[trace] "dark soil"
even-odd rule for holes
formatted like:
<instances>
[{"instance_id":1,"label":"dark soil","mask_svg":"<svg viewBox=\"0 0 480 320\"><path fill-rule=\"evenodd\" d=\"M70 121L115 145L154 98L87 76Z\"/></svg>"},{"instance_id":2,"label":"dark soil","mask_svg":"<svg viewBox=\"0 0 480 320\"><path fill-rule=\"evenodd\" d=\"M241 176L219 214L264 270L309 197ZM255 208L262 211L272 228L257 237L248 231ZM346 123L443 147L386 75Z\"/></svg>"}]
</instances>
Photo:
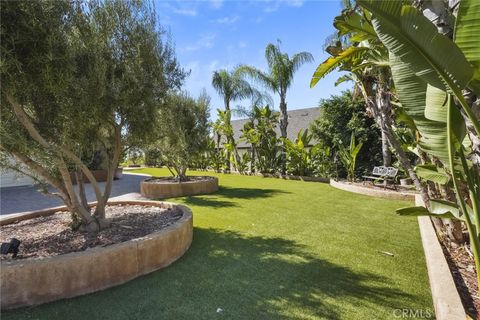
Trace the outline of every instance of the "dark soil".
<instances>
[{"instance_id":1,"label":"dark soil","mask_svg":"<svg viewBox=\"0 0 480 320\"><path fill-rule=\"evenodd\" d=\"M0 242L10 242L10 238L16 238L21 241L18 256L13 259L11 254L0 256L0 261L16 260L21 259L56 256L72 252L82 251L97 246L106 246L145 236L173 224L183 216L179 208L161 208L152 206L136 205L115 205L106 207L106 217L112 223L109 227L92 236L85 232L73 231L70 227L71 220L69 212L59 212L53 215L26 220L0 227Z\"/></svg>"},{"instance_id":2,"label":"dark soil","mask_svg":"<svg viewBox=\"0 0 480 320\"><path fill-rule=\"evenodd\" d=\"M167 177L154 177L144 180L150 183L164 183L169 182L176 183L180 182L178 178L176 177L171 176ZM205 181L213 179L213 177L207 176L187 176L187 180L181 182L201 181Z\"/></svg>"},{"instance_id":3,"label":"dark soil","mask_svg":"<svg viewBox=\"0 0 480 320\"><path fill-rule=\"evenodd\" d=\"M447 237L442 237L440 241L443 250L447 259L448 264L464 307L468 315L474 319L480 319L480 298L478 288L477 278L473 256L467 244L459 246L450 242Z\"/></svg>"}]
</instances>

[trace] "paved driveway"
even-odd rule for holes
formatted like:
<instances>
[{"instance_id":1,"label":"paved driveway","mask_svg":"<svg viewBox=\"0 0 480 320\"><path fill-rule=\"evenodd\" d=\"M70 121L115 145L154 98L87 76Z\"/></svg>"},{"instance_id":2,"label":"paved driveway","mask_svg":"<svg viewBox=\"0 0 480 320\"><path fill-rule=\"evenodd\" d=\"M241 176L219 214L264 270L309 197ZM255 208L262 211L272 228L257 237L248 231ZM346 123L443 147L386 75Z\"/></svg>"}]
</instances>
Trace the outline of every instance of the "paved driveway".
<instances>
[{"instance_id":1,"label":"paved driveway","mask_svg":"<svg viewBox=\"0 0 480 320\"><path fill-rule=\"evenodd\" d=\"M63 205L63 202L57 197L48 196L40 192L33 186L23 186L19 187L12 187L0 188L0 214L3 215L42 209ZM147 175L124 173L121 179L114 181L113 184L111 198L115 197L118 199L136 199L141 198L140 193L140 182L145 179ZM86 184L86 192L88 201L95 201L96 199L90 184ZM105 182L99 183L102 191L105 185Z\"/></svg>"}]
</instances>

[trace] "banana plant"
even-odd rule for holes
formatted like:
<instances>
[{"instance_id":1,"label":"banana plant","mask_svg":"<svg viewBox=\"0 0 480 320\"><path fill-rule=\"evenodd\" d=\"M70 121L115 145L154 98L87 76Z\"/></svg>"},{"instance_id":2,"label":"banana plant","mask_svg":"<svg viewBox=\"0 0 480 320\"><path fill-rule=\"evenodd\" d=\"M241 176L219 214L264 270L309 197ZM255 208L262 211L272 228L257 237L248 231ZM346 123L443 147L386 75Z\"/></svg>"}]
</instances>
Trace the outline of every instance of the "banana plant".
<instances>
[{"instance_id":1,"label":"banana plant","mask_svg":"<svg viewBox=\"0 0 480 320\"><path fill-rule=\"evenodd\" d=\"M441 200L430 200L425 207L410 207L397 210L400 215L427 215L464 221L468 229L471 249L473 253L477 271L477 280L480 284L480 189L480 167L471 161L468 156L480 150L473 150L473 139L466 139L467 124L473 128L471 133L479 137L480 131L479 120L462 94L462 90L468 89L478 96L480 75L480 40L476 31L480 31L480 6L477 1L463 0L460 4L454 33L455 41L439 33L436 27L417 9L400 1L388 1L358 0L358 4L372 13L372 23L375 31L384 45L388 48L392 73L400 101L406 113L411 116L422 135L422 149L439 159L445 168L444 172L426 167L417 167L417 171L426 179L438 183L451 183L455 191L456 202Z\"/></svg>"},{"instance_id":2,"label":"banana plant","mask_svg":"<svg viewBox=\"0 0 480 320\"><path fill-rule=\"evenodd\" d=\"M287 138L282 139L284 145L286 149L287 165L287 172L294 175L306 176L311 174L313 170L312 165L312 150L309 146L313 136L309 133L308 129L305 130L301 130L298 132L297 137L294 142L293 142Z\"/></svg>"},{"instance_id":3,"label":"banana plant","mask_svg":"<svg viewBox=\"0 0 480 320\"><path fill-rule=\"evenodd\" d=\"M355 177L356 159L363 145L363 142L356 144L355 132L352 132L349 148L345 147L340 140L336 145L338 149L339 158L342 163L347 171L347 177L348 181L353 182L355 181Z\"/></svg>"},{"instance_id":4,"label":"banana plant","mask_svg":"<svg viewBox=\"0 0 480 320\"><path fill-rule=\"evenodd\" d=\"M372 24L372 17L370 12L359 7L344 10L333 22L338 31L338 36L346 39L344 43L337 41L336 45L327 47L326 51L333 55L317 67L312 77L310 85L312 87L322 78L334 69L350 72L347 76L338 79L337 83L349 80L355 81L355 91L363 96L366 106L366 111L374 117L381 131L382 137L382 151L384 162L387 166L391 160L390 152L394 152L401 165L421 194L423 199L428 200L427 190L416 174L408 156L403 149L394 132L394 107L392 99L394 91L390 73L390 63L388 57L388 51L385 46L380 40ZM342 47L345 42L347 47Z\"/></svg>"}]
</instances>

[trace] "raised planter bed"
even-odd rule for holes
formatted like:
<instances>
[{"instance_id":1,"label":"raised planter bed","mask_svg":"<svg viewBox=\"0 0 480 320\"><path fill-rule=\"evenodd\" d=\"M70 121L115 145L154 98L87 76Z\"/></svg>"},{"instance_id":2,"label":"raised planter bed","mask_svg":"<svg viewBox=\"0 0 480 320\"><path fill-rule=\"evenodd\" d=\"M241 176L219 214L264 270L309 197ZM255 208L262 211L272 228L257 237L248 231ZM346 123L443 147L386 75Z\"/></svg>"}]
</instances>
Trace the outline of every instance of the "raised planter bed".
<instances>
[{"instance_id":1,"label":"raised planter bed","mask_svg":"<svg viewBox=\"0 0 480 320\"><path fill-rule=\"evenodd\" d=\"M143 237L103 247L95 247L84 251L71 253L45 258L37 258L2 262L0 273L0 288L2 293L1 308L7 309L38 304L85 294L101 290L124 283L139 276L164 268L182 256L191 244L193 232L191 211L187 207L170 203L151 201L111 201L108 205L138 205L155 206L163 208L178 208L183 215L172 224L158 231ZM15 221L29 219L33 216L51 215L60 209L56 208L52 213L53 209L37 211L34 215L17 216Z\"/></svg>"},{"instance_id":2,"label":"raised planter bed","mask_svg":"<svg viewBox=\"0 0 480 320\"><path fill-rule=\"evenodd\" d=\"M415 193L411 192L405 192L389 190L385 190L383 189L364 186L347 182L340 181L336 181L331 178L330 183L331 186L342 190L360 194L382 198L396 200L402 200L415 201Z\"/></svg>"},{"instance_id":3,"label":"raised planter bed","mask_svg":"<svg viewBox=\"0 0 480 320\"><path fill-rule=\"evenodd\" d=\"M180 182L174 180L170 177L152 177L141 182L141 195L147 198L167 198L212 193L218 191L219 186L218 183L218 178L208 176L194 177L192 176L190 181Z\"/></svg>"}]
</instances>

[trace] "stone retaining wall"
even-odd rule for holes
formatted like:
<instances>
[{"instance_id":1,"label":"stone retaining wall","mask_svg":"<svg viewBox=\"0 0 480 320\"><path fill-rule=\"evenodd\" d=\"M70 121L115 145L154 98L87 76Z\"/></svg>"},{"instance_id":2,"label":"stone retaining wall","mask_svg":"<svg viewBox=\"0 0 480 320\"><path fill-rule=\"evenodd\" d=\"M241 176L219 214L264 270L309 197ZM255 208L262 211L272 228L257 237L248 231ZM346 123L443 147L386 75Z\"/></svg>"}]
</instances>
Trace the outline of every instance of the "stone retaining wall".
<instances>
[{"instance_id":1,"label":"stone retaining wall","mask_svg":"<svg viewBox=\"0 0 480 320\"><path fill-rule=\"evenodd\" d=\"M208 177L208 179L196 181L176 182L171 182L165 181L164 183L160 182L149 182L148 179L141 182L141 187L140 187L142 196L153 199L186 196L212 193L218 191L219 185L217 177Z\"/></svg>"},{"instance_id":2,"label":"stone retaining wall","mask_svg":"<svg viewBox=\"0 0 480 320\"><path fill-rule=\"evenodd\" d=\"M97 247L80 252L71 253L43 259L30 259L2 262L0 271L1 309L6 309L34 305L61 299L73 297L101 290L124 283L137 277L168 266L183 255L187 250L192 242L193 230L192 213L190 209L184 206L169 203L152 201L111 201L111 205L119 204L146 205L164 207L171 207L175 206L181 209L183 216L172 225L161 230L143 237L105 247ZM42 210L47 215L52 214L51 210ZM26 216L16 220L24 220L30 218ZM35 214L40 217L42 212Z\"/></svg>"}]
</instances>

